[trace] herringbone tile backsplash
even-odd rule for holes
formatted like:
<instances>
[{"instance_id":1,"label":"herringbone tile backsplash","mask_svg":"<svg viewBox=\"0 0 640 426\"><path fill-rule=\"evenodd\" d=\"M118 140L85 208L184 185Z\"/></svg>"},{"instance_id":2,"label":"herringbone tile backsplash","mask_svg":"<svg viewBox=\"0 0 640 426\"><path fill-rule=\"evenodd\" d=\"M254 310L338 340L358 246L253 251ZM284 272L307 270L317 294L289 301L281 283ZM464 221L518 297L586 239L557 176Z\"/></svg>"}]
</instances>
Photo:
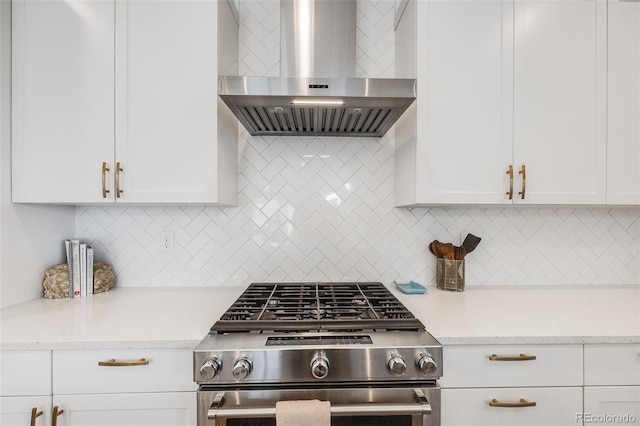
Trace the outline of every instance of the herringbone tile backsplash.
<instances>
[{"instance_id":1,"label":"herringbone tile backsplash","mask_svg":"<svg viewBox=\"0 0 640 426\"><path fill-rule=\"evenodd\" d=\"M92 242L98 258L113 264L118 286L213 286L243 284L260 281L361 280L389 282L413 280L425 284L434 284L435 262L426 245L434 239L457 243L469 232L483 238L478 248L466 258L467 286L514 284L550 285L561 284L640 284L640 209L499 207L477 208L393 208L393 132L382 138L273 138L252 137L243 131L240 138L239 179L239 206L231 208L170 206L134 207L77 207L76 227L79 238ZM246 75L279 75L279 2L275 0L256 1L240 0L240 73ZM393 20L394 0L358 1L357 74L372 77L392 77L394 65ZM175 232L175 248L172 254L160 253L160 232Z\"/></svg>"}]
</instances>

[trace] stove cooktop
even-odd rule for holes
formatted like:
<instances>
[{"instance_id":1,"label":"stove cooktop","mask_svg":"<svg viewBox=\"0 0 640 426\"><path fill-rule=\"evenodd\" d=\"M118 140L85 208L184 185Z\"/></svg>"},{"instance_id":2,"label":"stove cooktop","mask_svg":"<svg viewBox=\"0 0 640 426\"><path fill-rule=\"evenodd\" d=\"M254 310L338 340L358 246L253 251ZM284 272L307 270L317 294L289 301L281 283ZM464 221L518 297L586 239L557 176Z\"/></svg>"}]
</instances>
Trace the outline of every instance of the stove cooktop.
<instances>
[{"instance_id":1,"label":"stove cooktop","mask_svg":"<svg viewBox=\"0 0 640 426\"><path fill-rule=\"evenodd\" d=\"M424 325L380 282L337 282L335 283L252 283L211 328L211 332L221 334L225 333L261 331L287 332L324 331L386 330L424 330Z\"/></svg>"},{"instance_id":2,"label":"stove cooktop","mask_svg":"<svg viewBox=\"0 0 640 426\"><path fill-rule=\"evenodd\" d=\"M202 385L255 387L266 386L332 385L393 383L416 384L432 383L442 375L442 346L384 285L378 282L343 282L339 283L252 283L213 326L210 331L194 350L194 380Z\"/></svg>"}]
</instances>

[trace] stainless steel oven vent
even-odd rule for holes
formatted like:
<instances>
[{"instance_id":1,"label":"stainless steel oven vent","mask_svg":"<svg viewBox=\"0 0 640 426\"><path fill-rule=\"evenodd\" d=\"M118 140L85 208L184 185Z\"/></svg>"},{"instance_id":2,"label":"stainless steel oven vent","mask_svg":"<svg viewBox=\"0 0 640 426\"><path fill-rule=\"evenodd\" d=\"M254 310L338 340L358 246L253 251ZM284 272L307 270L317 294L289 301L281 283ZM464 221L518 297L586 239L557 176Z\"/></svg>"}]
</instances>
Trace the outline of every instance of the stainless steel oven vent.
<instances>
[{"instance_id":1,"label":"stainless steel oven vent","mask_svg":"<svg viewBox=\"0 0 640 426\"><path fill-rule=\"evenodd\" d=\"M416 82L412 79L389 79L355 78L356 0L281 0L281 68L279 77L219 76L219 95L251 135L264 135L383 136L416 98Z\"/></svg>"},{"instance_id":2,"label":"stainless steel oven vent","mask_svg":"<svg viewBox=\"0 0 640 426\"><path fill-rule=\"evenodd\" d=\"M240 109L251 134L258 135L320 135L356 133L360 135L373 136L384 134L391 124L392 109L388 108L361 108L283 107L276 107L270 108L250 106L241 106Z\"/></svg>"}]
</instances>

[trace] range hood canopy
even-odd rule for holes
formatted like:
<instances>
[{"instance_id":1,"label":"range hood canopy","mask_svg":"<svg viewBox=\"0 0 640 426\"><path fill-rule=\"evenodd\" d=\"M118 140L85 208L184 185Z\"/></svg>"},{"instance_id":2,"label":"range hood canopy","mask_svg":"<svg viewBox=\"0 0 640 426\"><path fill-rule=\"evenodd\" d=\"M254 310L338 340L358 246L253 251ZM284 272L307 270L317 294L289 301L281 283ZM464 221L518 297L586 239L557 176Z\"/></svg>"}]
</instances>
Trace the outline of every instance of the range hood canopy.
<instances>
[{"instance_id":1,"label":"range hood canopy","mask_svg":"<svg viewBox=\"0 0 640 426\"><path fill-rule=\"evenodd\" d=\"M355 56L356 0L281 0L281 77L259 77L219 76L219 95L251 135L266 135L383 136L416 98L416 82L412 79L393 79L355 78Z\"/></svg>"},{"instance_id":2,"label":"range hood canopy","mask_svg":"<svg viewBox=\"0 0 640 426\"><path fill-rule=\"evenodd\" d=\"M220 77L220 96L252 135L270 135L383 136L415 99L415 80L403 79L333 78L276 77Z\"/></svg>"}]
</instances>

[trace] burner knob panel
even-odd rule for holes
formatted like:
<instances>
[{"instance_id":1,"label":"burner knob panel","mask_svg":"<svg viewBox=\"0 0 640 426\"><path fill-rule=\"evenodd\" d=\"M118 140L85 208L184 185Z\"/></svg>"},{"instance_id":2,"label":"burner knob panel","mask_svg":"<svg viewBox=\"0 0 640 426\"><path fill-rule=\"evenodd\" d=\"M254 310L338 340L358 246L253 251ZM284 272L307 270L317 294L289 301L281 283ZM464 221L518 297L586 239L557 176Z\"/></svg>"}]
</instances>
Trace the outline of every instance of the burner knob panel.
<instances>
[{"instance_id":1,"label":"burner knob panel","mask_svg":"<svg viewBox=\"0 0 640 426\"><path fill-rule=\"evenodd\" d=\"M432 355L428 352L420 352L416 360L416 363L418 367L425 375L429 375L435 373L437 369L437 365Z\"/></svg>"},{"instance_id":2,"label":"burner knob panel","mask_svg":"<svg viewBox=\"0 0 640 426\"><path fill-rule=\"evenodd\" d=\"M389 356L387 363L387 366L390 372L398 376L403 375L406 371L407 366L404 359L399 353L394 353Z\"/></svg>"},{"instance_id":3,"label":"burner knob panel","mask_svg":"<svg viewBox=\"0 0 640 426\"><path fill-rule=\"evenodd\" d=\"M329 362L324 352L317 352L314 357L310 364L311 368L311 372L313 376L317 379L323 379L327 377L329 372Z\"/></svg>"},{"instance_id":4,"label":"burner knob panel","mask_svg":"<svg viewBox=\"0 0 640 426\"><path fill-rule=\"evenodd\" d=\"M234 364L232 371L233 377L238 380L241 380L246 378L252 370L252 363L248 357L243 356L237 359Z\"/></svg>"},{"instance_id":5,"label":"burner knob panel","mask_svg":"<svg viewBox=\"0 0 640 426\"><path fill-rule=\"evenodd\" d=\"M220 370L222 366L222 363L220 359L216 357L211 357L204 362L200 368L200 372L202 379L209 380L213 379Z\"/></svg>"}]
</instances>

